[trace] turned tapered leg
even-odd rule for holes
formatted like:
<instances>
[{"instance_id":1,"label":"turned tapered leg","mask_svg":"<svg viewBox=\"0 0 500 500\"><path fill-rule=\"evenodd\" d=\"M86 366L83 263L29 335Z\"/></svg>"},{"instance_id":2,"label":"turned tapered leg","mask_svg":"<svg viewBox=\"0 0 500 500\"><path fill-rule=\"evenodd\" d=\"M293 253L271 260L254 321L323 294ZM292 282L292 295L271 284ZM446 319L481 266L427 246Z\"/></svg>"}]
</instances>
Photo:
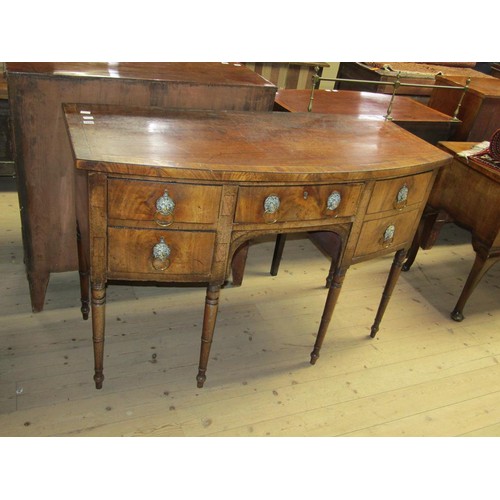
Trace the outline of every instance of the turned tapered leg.
<instances>
[{"instance_id":1,"label":"turned tapered leg","mask_svg":"<svg viewBox=\"0 0 500 500\"><path fill-rule=\"evenodd\" d=\"M384 289L375 320L371 328L370 336L374 338L379 329L380 323L382 319L397 281L401 272L402 265L406 255L406 249L402 249L396 252L386 284Z\"/></svg>"},{"instance_id":2,"label":"turned tapered leg","mask_svg":"<svg viewBox=\"0 0 500 500\"><path fill-rule=\"evenodd\" d=\"M220 290L220 285L209 285L207 289L204 314L203 324L199 365L199 370L196 379L198 388L202 388L206 379L206 372L210 351L215 325L217 316Z\"/></svg>"},{"instance_id":3,"label":"turned tapered leg","mask_svg":"<svg viewBox=\"0 0 500 500\"><path fill-rule=\"evenodd\" d=\"M286 242L287 234L277 234L276 240L271 267L270 274L273 276L277 276L284 248Z\"/></svg>"},{"instance_id":4,"label":"turned tapered leg","mask_svg":"<svg viewBox=\"0 0 500 500\"><path fill-rule=\"evenodd\" d=\"M463 310L467 301L477 285L484 275L491 267L494 263L498 261L500 257L492 258L488 258L477 253L476 254L475 260L462 292L454 309L450 315L452 319L458 322L462 321L464 319Z\"/></svg>"},{"instance_id":5,"label":"turned tapered leg","mask_svg":"<svg viewBox=\"0 0 500 500\"><path fill-rule=\"evenodd\" d=\"M79 274L81 298L81 312L84 320L88 319L90 309L89 302L89 282L90 278L89 273L89 267L88 254L83 247L81 232L77 223L77 244L78 256Z\"/></svg>"},{"instance_id":6,"label":"turned tapered leg","mask_svg":"<svg viewBox=\"0 0 500 500\"><path fill-rule=\"evenodd\" d=\"M105 284L98 284L92 283L91 297L92 317L93 340L95 369L94 378L96 389L101 389L104 378L103 371L104 336L105 332L105 314L106 288Z\"/></svg>"},{"instance_id":7,"label":"turned tapered leg","mask_svg":"<svg viewBox=\"0 0 500 500\"><path fill-rule=\"evenodd\" d=\"M311 353L310 363L314 365L319 357L319 353L335 308L341 289L342 285L347 269L340 268L336 270L331 284L328 293L320 325L313 350Z\"/></svg>"}]
</instances>

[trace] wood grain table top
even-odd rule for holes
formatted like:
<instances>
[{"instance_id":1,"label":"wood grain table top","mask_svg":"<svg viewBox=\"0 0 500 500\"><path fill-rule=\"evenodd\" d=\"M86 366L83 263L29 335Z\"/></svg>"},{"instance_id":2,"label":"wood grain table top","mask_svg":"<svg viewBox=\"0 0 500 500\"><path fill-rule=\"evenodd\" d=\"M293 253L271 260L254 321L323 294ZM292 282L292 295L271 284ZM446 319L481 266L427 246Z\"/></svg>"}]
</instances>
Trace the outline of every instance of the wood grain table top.
<instances>
[{"instance_id":1,"label":"wood grain table top","mask_svg":"<svg viewBox=\"0 0 500 500\"><path fill-rule=\"evenodd\" d=\"M165 63L143 62L123 62L117 63L97 62L93 63L83 62L10 62L5 64L7 73L29 73L57 77L102 78L161 81L166 82L189 82L199 84L261 86L275 88L272 83L243 65L238 63L227 63L211 62L193 63L177 62Z\"/></svg>"},{"instance_id":2,"label":"wood grain table top","mask_svg":"<svg viewBox=\"0 0 500 500\"><path fill-rule=\"evenodd\" d=\"M353 116L307 113L166 110L157 108L124 108L102 105L66 104L64 110L78 168L141 175L226 181L282 180L288 182L318 181L328 175L329 182L337 177L343 180L365 179L417 173L420 168L427 171L430 165L440 166L451 160L449 155L390 122L384 121L363 121Z\"/></svg>"}]
</instances>

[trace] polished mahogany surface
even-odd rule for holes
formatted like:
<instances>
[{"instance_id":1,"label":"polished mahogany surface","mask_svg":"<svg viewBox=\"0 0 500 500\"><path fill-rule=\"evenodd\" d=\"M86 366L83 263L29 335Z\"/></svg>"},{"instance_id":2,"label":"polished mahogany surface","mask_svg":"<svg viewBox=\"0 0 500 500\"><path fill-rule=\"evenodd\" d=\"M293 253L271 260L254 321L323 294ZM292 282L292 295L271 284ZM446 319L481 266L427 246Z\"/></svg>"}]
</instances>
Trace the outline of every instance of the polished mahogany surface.
<instances>
[{"instance_id":1,"label":"polished mahogany surface","mask_svg":"<svg viewBox=\"0 0 500 500\"><path fill-rule=\"evenodd\" d=\"M238 63L193 63L173 62L169 63L135 62L97 62L93 63L83 62L11 62L6 64L7 71L11 73L24 73L46 75L50 77L105 78L121 79L181 82L189 82L201 84L226 85L250 85L275 87L272 83L265 80L259 75Z\"/></svg>"},{"instance_id":2,"label":"polished mahogany surface","mask_svg":"<svg viewBox=\"0 0 500 500\"><path fill-rule=\"evenodd\" d=\"M313 98L312 112L321 113L328 113L353 115L362 120L384 120L392 96L370 92L363 92L344 90L326 90L320 89L314 91ZM402 96L395 96L392 108L391 115L396 122L403 121L450 122L451 116L444 114L408 97ZM279 89L276 95L275 102L288 111L295 112L304 112L308 110L311 92L310 90Z\"/></svg>"},{"instance_id":3,"label":"polished mahogany surface","mask_svg":"<svg viewBox=\"0 0 500 500\"><path fill-rule=\"evenodd\" d=\"M212 180L219 179L254 180L272 177L285 180L290 175L297 180L339 175L344 179L355 179L361 177L399 174L439 164L449 158L443 152L389 122L383 121L360 122L357 117L300 113L237 113L149 109L121 110L101 105L65 105L65 109L79 168L90 168L98 162L105 171L107 163L122 173L139 173L157 176L177 175Z\"/></svg>"},{"instance_id":4,"label":"polished mahogany surface","mask_svg":"<svg viewBox=\"0 0 500 500\"><path fill-rule=\"evenodd\" d=\"M471 79L467 92L471 94L475 94L483 96L491 97L500 99L500 81L492 77L478 78L476 77ZM445 76L441 76L437 77L437 85L451 85L464 86L468 78L460 76L454 76L449 75Z\"/></svg>"}]
</instances>

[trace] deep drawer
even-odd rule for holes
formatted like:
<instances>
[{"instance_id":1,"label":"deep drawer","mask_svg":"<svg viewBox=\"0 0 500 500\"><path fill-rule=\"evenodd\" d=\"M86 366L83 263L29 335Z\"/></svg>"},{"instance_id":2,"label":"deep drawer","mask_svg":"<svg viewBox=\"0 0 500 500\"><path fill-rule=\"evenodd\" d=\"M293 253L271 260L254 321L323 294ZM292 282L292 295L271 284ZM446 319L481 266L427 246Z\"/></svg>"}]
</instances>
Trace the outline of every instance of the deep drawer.
<instances>
[{"instance_id":1,"label":"deep drawer","mask_svg":"<svg viewBox=\"0 0 500 500\"><path fill-rule=\"evenodd\" d=\"M409 247L417 222L418 210L415 210L379 219L366 222L363 224L354 255L354 258L357 258L378 253L385 250L390 251L390 250L406 243Z\"/></svg>"},{"instance_id":2,"label":"deep drawer","mask_svg":"<svg viewBox=\"0 0 500 500\"><path fill-rule=\"evenodd\" d=\"M162 230L150 230L109 227L108 232L108 273L126 273L149 274L153 273L170 275L206 275L210 273L215 242L215 232L168 231ZM162 244L162 237L164 244L168 246L169 254L166 259L155 258L153 253L155 246ZM161 246L158 250L161 252Z\"/></svg>"}]
</instances>

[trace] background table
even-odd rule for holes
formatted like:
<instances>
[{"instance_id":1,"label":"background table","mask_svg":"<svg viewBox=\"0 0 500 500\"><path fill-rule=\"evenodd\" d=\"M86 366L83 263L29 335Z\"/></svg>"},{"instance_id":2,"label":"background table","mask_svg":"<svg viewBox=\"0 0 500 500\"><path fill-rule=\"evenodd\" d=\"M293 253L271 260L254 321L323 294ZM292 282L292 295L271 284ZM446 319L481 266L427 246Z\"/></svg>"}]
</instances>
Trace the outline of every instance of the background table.
<instances>
[{"instance_id":1,"label":"background table","mask_svg":"<svg viewBox=\"0 0 500 500\"><path fill-rule=\"evenodd\" d=\"M452 116L433 109L409 97L403 96L395 96L392 106L391 115L393 122L429 142L436 144L440 141L449 139L459 122L452 121ZM329 91L325 90L315 90L313 96L312 112L321 113L329 113L355 116L360 120L385 120L391 99L390 95L367 92L344 90ZM311 90L282 89L277 92L275 100L276 104L275 109L292 112L307 112L310 100Z\"/></svg>"}]
</instances>

